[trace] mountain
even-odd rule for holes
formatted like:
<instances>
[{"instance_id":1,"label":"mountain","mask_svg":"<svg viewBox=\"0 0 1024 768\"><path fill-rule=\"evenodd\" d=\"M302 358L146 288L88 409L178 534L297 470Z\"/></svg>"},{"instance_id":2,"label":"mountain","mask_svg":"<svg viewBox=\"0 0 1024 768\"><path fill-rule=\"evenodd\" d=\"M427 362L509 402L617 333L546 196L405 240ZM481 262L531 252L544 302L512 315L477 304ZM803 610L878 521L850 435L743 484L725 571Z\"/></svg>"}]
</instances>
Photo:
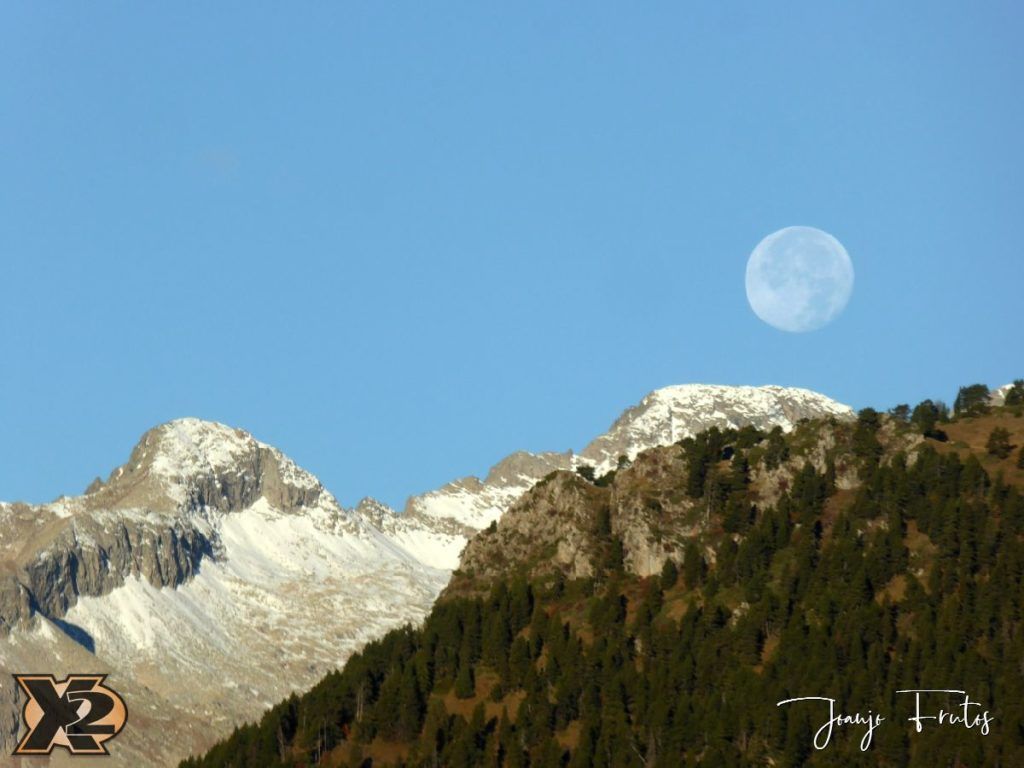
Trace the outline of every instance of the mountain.
<instances>
[{"instance_id":1,"label":"mountain","mask_svg":"<svg viewBox=\"0 0 1024 768\"><path fill-rule=\"evenodd\" d=\"M672 386L653 391L623 413L606 432L592 441L578 455L571 452L534 454L522 451L512 454L494 466L483 480L473 477L462 478L433 491L408 499L404 511L405 517L447 526L450 544L445 551L449 557L432 562L439 567L454 568L460 551L470 536L498 520L504 511L538 481L555 470L574 470L581 466L591 466L599 476L618 466L621 457L630 460L648 448L671 444L715 426L725 429L746 426L767 429L777 426L788 432L802 419L830 416L852 418L853 410L825 396L805 389L770 386L730 386L693 384Z\"/></svg>"},{"instance_id":2,"label":"mountain","mask_svg":"<svg viewBox=\"0 0 1024 768\"><path fill-rule=\"evenodd\" d=\"M185 418L150 430L105 483L94 483L87 494L40 506L9 504L0 507L0 643L0 666L10 671L105 672L129 704L131 725L118 740L114 763L164 764L201 747L294 690L304 690L369 640L402 623L420 620L447 579L447 572L425 566L356 511L343 509L318 481L277 450L224 425ZM17 725L10 677L0 681L4 727L0 739L9 751Z\"/></svg>"},{"instance_id":3,"label":"mountain","mask_svg":"<svg viewBox=\"0 0 1024 768\"><path fill-rule=\"evenodd\" d=\"M118 738L110 764L166 764L185 754L199 752L238 723L254 717L291 691L303 691L368 641L405 622L419 623L445 585L467 541L552 472L590 467L603 474L649 447L668 444L713 425L793 428L801 419L824 416L849 417L852 411L815 392L778 388L673 386L651 393L580 453L514 453L495 466L483 481L470 477L409 500L402 515L370 498L344 510L319 481L278 451L238 428L186 418L156 427L143 436L126 463L79 495L43 505L0 504L0 666L9 671L105 672L130 705L132 727ZM18 727L18 700L9 677L0 680L0 748L11 749Z\"/></svg>"},{"instance_id":4,"label":"mountain","mask_svg":"<svg viewBox=\"0 0 1024 768\"><path fill-rule=\"evenodd\" d=\"M823 417L798 424L793 431L713 428L680 442L647 450L601 479L585 472L556 471L524 493L494 526L472 538L450 583L421 628L396 630L369 645L302 697L290 698L182 768L306 766L450 766L613 768L780 765L931 766L1024 765L1024 595L1018 585L1024 562L1024 423L1015 407L996 408L943 422L940 438L896 408L890 416L865 408L854 421ZM831 696L844 719L820 742L831 711L823 702L789 700L811 696ZM922 733L908 720L916 705L905 690L921 690ZM1016 446L1012 454L990 448L993 433Z\"/></svg>"}]
</instances>

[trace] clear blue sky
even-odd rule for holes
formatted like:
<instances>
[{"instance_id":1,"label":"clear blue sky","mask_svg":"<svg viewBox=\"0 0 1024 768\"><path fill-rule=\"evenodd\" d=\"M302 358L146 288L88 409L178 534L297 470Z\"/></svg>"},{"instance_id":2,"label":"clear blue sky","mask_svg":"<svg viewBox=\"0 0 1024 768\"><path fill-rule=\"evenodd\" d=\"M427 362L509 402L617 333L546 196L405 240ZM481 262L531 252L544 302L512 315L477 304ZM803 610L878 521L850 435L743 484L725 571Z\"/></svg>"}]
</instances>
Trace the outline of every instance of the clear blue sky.
<instances>
[{"instance_id":1,"label":"clear blue sky","mask_svg":"<svg viewBox=\"0 0 1024 768\"><path fill-rule=\"evenodd\" d=\"M578 449L650 389L678 382L773 383L811 387L857 407L953 396L958 385L979 380L994 386L1024 375L1022 222L1024 211L1024 14L1015 3L809 3L589 4L385 3L4 3L0 19L0 498L39 501L74 492L123 461L144 429L187 414L244 427L318 474L345 504L371 494L394 504L457 476L481 472L512 449ZM811 334L787 335L760 322L745 303L744 270L749 251L770 231L795 224L817 226L840 238L853 259L858 281L848 310L832 325Z\"/></svg>"}]
</instances>

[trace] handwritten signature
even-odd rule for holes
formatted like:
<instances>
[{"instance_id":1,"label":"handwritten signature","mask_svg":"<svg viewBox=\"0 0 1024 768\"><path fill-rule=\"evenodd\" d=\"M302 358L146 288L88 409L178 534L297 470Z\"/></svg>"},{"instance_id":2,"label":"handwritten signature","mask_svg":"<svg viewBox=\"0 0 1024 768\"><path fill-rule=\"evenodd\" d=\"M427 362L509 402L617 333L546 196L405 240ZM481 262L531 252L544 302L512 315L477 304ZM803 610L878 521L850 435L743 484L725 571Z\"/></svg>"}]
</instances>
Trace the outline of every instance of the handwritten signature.
<instances>
[{"instance_id":1,"label":"handwritten signature","mask_svg":"<svg viewBox=\"0 0 1024 768\"><path fill-rule=\"evenodd\" d=\"M988 735L992 722L996 719L986 710L982 710L980 703L973 701L965 691L957 689L908 689L895 691L899 694L912 694L914 698L914 714L906 719L914 724L915 731L919 733L923 731L927 722L936 727L955 727L967 729L978 728L981 735ZM871 711L851 713L836 713L836 699L820 696L808 696L791 698L777 702L777 707L801 702L821 702L827 705L828 719L815 731L813 742L815 749L824 750L830 742L835 728L844 728L852 726L863 726L864 730L860 743L860 751L867 751L870 747L876 730L887 718ZM963 696L962 701L949 709L940 707L935 714L923 714L924 698L945 695L947 700L952 696Z\"/></svg>"}]
</instances>

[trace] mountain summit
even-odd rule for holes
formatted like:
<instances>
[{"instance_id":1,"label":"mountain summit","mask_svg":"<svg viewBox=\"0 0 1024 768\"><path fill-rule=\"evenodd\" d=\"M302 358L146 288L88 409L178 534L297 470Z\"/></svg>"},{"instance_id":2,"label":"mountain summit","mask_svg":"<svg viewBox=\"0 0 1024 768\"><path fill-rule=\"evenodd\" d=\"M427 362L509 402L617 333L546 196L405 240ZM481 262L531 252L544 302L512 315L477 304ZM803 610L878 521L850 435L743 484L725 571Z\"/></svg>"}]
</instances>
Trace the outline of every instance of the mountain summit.
<instances>
[{"instance_id":1,"label":"mountain summit","mask_svg":"<svg viewBox=\"0 0 1024 768\"><path fill-rule=\"evenodd\" d=\"M0 504L0 665L5 669L44 669L59 675L77 671L104 672L148 726L128 729L118 741L117 753L128 764L167 763L260 712L277 698L309 686L368 640L401 623L422 618L449 575L428 566L386 536L363 511L344 510L316 478L279 451L239 429L196 419L180 419L149 430L106 482L94 482L86 494L45 505ZM17 731L20 702L7 680L0 682L0 743L9 748Z\"/></svg>"},{"instance_id":2,"label":"mountain summit","mask_svg":"<svg viewBox=\"0 0 1024 768\"><path fill-rule=\"evenodd\" d=\"M249 433L219 423L184 417L161 425L145 433L132 452L128 462L114 470L106 483L93 483L86 495L90 506L142 507L171 512L187 507L209 507L227 511L242 509L262 495L277 507L290 510L315 504L325 492L319 481L278 450L253 438Z\"/></svg>"},{"instance_id":3,"label":"mountain summit","mask_svg":"<svg viewBox=\"0 0 1024 768\"><path fill-rule=\"evenodd\" d=\"M852 416L850 409L814 392L776 387L719 387L693 385L656 390L630 409L580 453L514 453L497 464L483 481L471 476L409 500L403 515L369 498L353 509L344 509L316 478L279 451L242 430L188 417L146 431L124 464L82 494L43 505L0 504L0 666L6 669L44 669L60 675L84 670L109 673L111 684L129 700L136 725L118 739L116 754L126 764L168 763L184 754L200 751L240 722L251 718L294 690L304 690L370 640L405 622L420 622L446 584L468 539L497 519L541 478L557 470L590 467L599 474L649 448L670 444L711 426L791 429L802 418ZM17 731L20 703L9 679L0 679L0 748L10 748Z\"/></svg>"},{"instance_id":4,"label":"mountain summit","mask_svg":"<svg viewBox=\"0 0 1024 768\"><path fill-rule=\"evenodd\" d=\"M600 475L616 467L619 457L625 455L630 461L640 452L649 448L674 443L713 427L724 429L748 426L767 430L777 426L788 433L802 419L832 416L846 419L855 416L851 408L810 390L777 386L731 386L690 384L671 386L653 391L619 417L607 432L594 440L583 450L582 457L596 466L596 473Z\"/></svg>"},{"instance_id":5,"label":"mountain summit","mask_svg":"<svg viewBox=\"0 0 1024 768\"><path fill-rule=\"evenodd\" d=\"M462 478L433 491L409 499L405 508L405 516L444 522L450 530L457 530L456 541L442 551L448 557L432 562L439 567L454 568L467 537L496 521L512 504L539 480L555 470L574 470L582 466L591 466L598 477L616 467L622 457L629 461L646 449L671 444L715 426L721 429L749 426L767 430L777 426L788 433L801 419L831 417L851 420L855 414L850 407L810 390L775 386L732 386L691 384L666 387L649 393L636 405L625 410L606 432L592 441L579 453L514 453L495 465L483 480L476 477Z\"/></svg>"},{"instance_id":6,"label":"mountain summit","mask_svg":"<svg viewBox=\"0 0 1024 768\"><path fill-rule=\"evenodd\" d=\"M866 407L851 421L825 417L797 423L792 431L715 428L642 453L608 473L557 471L535 484L496 523L470 540L448 586L421 628L390 631L304 695L281 702L205 755L183 761L180 768L220 768L226 765L289 766L309 762L324 766L591 766L612 767L870 765L1024 765L1022 670L1024 663L1024 597L1018 582L1024 563L1024 422L1016 395L1008 406L986 406L983 391L971 386L972 400L935 430L930 404L881 413ZM830 705L793 697L814 692L850 702L847 711L887 713L826 735ZM960 691L944 690L948 680L965 680ZM921 732L909 725L926 711Z\"/></svg>"}]
</instances>

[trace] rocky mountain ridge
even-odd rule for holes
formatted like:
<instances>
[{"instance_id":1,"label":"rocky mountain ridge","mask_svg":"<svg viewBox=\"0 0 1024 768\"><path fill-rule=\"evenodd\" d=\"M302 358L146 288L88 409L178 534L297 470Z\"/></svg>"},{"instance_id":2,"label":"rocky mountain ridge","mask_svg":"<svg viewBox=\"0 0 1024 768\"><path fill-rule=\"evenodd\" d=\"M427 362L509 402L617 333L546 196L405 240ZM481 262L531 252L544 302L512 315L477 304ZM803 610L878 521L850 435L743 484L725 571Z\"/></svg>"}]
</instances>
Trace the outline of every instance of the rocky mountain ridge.
<instances>
[{"instance_id":1,"label":"rocky mountain ridge","mask_svg":"<svg viewBox=\"0 0 1024 768\"><path fill-rule=\"evenodd\" d=\"M36 613L59 619L81 595L99 596L124 583L129 576L141 576L156 587L176 587L193 576L203 557L214 557L218 546L211 517L248 509L260 498L284 513L297 513L321 502L341 515L341 508L316 479L277 450L225 425L185 418L152 429L142 437L125 464L115 469L106 482L94 482L86 494L38 506L12 504L0 506L0 579L0 631Z\"/></svg>"},{"instance_id":2,"label":"rocky mountain ridge","mask_svg":"<svg viewBox=\"0 0 1024 768\"><path fill-rule=\"evenodd\" d=\"M1017 402L945 418L936 430L926 402L916 416L904 405L882 414L867 407L852 421L829 416L798 423L793 430L717 429L646 451L601 477L590 467L553 471L468 544L452 580L421 628L391 631L303 696L280 702L262 718L181 767L324 765L328 766L547 765L565 766L801 765L814 760L814 712L777 708L797 691L833 690L850 701L866 689L890 712L909 711L898 691L908 684L930 689L934 680L969 679L979 692L975 705L996 716L989 735L970 729L920 735L881 728L871 744L845 731L830 746L832 764L940 765L956 754L973 766L1022 764L1021 595L1016 579L1024 562L1024 459L993 444L992 434L1017 447L1024 443L1024 424Z\"/></svg>"},{"instance_id":3,"label":"rocky mountain ridge","mask_svg":"<svg viewBox=\"0 0 1024 768\"><path fill-rule=\"evenodd\" d=\"M854 429L850 422L830 416L798 424L788 442L802 446L799 452L788 451L772 462L765 461L766 432L747 428L754 445L745 449L751 460L740 468L730 462L734 446L743 443L734 430L723 430L722 446L715 446L696 496L687 491L697 453L691 438L646 450L628 464L596 481L592 475L562 470L554 472L519 498L492 528L473 538L467 545L444 595L477 594L490 588L491 584L520 571L531 581L557 574L568 580L592 578L608 554L608 542L613 539L622 550L614 554L626 572L642 578L660 573L668 559L681 566L687 545L715 532L725 511L705 489L721 482L724 497L735 482L734 475L742 472L743 484L760 508L773 507L806 466L819 473L831 472L835 489L849 491L862 483L857 467L848 458ZM888 456L900 451L912 453L924 442L921 436L886 421L877 433Z\"/></svg>"},{"instance_id":4,"label":"rocky mountain ridge","mask_svg":"<svg viewBox=\"0 0 1024 768\"><path fill-rule=\"evenodd\" d=\"M77 671L104 672L132 704L134 728L118 740L120 764L166 763L207 743L235 723L255 716L278 697L307 687L369 639L398 624L423 616L447 578L447 573L427 566L376 527L368 510L344 510L318 480L275 449L240 430L194 419L179 419L145 433L126 463L83 495L40 506L13 504L0 506L0 665L11 670L46 668L59 675ZM0 746L10 749L17 729L18 698L9 678L0 681Z\"/></svg>"},{"instance_id":5,"label":"rocky mountain ridge","mask_svg":"<svg viewBox=\"0 0 1024 768\"><path fill-rule=\"evenodd\" d=\"M304 689L365 642L397 624L422 618L448 579L468 538L493 523L543 476L587 465L598 471L712 425L791 428L803 418L853 415L847 407L805 390L687 386L654 391L579 454L518 452L497 464L483 481L470 477L410 500L402 515L369 498L347 510L314 478L281 453L239 429L186 418L153 428L143 436L126 463L79 496L44 505L0 504L0 664L10 669L45 667L60 675L83 667L107 673L133 703L133 730L118 739L119 761L169 762L186 751L194 751L291 691ZM0 747L9 748L17 728L17 694L0 680Z\"/></svg>"},{"instance_id":6,"label":"rocky mountain ridge","mask_svg":"<svg viewBox=\"0 0 1024 768\"><path fill-rule=\"evenodd\" d=\"M484 479L466 477L408 500L404 509L404 516L447 524L447 552L455 556L434 564L449 568L456 568L458 554L471 536L499 519L510 506L540 480L555 470L573 471L582 466L592 466L596 475L602 475L650 448L669 445L713 427L724 429L751 426L766 430L776 426L788 432L804 419L832 416L841 419L852 419L852 409L823 395L804 389L775 386L734 386L691 384L666 387L649 393L636 405L626 409L607 431L593 440L578 454L572 451L535 454L523 451L512 454L494 466Z\"/></svg>"}]
</instances>

